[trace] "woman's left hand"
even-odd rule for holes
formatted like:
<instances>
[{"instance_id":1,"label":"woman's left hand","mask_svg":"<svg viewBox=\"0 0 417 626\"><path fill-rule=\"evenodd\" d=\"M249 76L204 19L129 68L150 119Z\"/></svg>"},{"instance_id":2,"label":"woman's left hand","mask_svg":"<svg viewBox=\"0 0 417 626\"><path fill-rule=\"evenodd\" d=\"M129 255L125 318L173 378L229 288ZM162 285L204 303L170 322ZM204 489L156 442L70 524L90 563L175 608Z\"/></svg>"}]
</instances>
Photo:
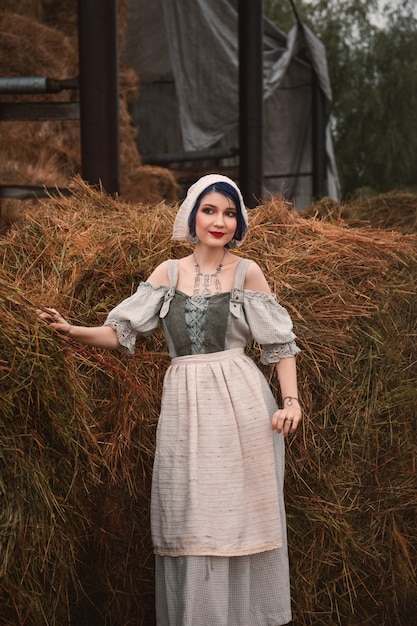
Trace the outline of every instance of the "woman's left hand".
<instances>
[{"instance_id":1,"label":"woman's left hand","mask_svg":"<svg viewBox=\"0 0 417 626\"><path fill-rule=\"evenodd\" d=\"M301 411L300 406L290 406L279 409L273 414L272 419L271 425L273 430L275 430L279 433L283 432L284 436L287 437L291 433L295 432L301 419Z\"/></svg>"}]
</instances>

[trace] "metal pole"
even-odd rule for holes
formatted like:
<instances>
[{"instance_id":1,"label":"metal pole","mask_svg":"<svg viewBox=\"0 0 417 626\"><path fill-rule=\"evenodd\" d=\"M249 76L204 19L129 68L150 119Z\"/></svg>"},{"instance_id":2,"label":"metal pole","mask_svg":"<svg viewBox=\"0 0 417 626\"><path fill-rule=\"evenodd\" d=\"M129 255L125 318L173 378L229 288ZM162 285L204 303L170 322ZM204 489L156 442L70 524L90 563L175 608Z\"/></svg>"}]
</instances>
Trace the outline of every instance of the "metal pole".
<instances>
[{"instance_id":1,"label":"metal pole","mask_svg":"<svg viewBox=\"0 0 417 626\"><path fill-rule=\"evenodd\" d=\"M239 99L240 171L239 175L242 194L248 207L253 208L260 202L263 192L263 131L264 123L263 86L263 0L240 0L238 4L239 10Z\"/></svg>"},{"instance_id":2,"label":"metal pole","mask_svg":"<svg viewBox=\"0 0 417 626\"><path fill-rule=\"evenodd\" d=\"M78 0L78 26L80 82L80 111L82 176L89 184L96 185L101 183L106 193L115 194L120 193L119 100L118 57L118 21L117 0Z\"/></svg>"},{"instance_id":3,"label":"metal pole","mask_svg":"<svg viewBox=\"0 0 417 626\"><path fill-rule=\"evenodd\" d=\"M312 69L312 100L313 104L312 117L312 125L313 129L312 136L312 142L313 182L313 198L318 199L324 197L327 193L326 189L327 185L326 174L326 125L324 109L325 105L323 92L320 87L318 79L314 69Z\"/></svg>"}]
</instances>

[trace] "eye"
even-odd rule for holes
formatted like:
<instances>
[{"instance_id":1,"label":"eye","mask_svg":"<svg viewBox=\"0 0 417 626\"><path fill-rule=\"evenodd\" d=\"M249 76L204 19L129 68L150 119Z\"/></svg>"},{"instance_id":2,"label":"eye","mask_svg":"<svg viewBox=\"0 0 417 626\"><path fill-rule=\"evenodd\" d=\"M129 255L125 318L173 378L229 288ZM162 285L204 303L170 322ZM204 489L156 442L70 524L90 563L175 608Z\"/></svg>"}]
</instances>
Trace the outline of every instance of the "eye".
<instances>
[{"instance_id":1,"label":"eye","mask_svg":"<svg viewBox=\"0 0 417 626\"><path fill-rule=\"evenodd\" d=\"M226 216L230 218L235 218L236 220L237 216L237 212L235 211L227 211L226 214Z\"/></svg>"},{"instance_id":2,"label":"eye","mask_svg":"<svg viewBox=\"0 0 417 626\"><path fill-rule=\"evenodd\" d=\"M213 214L213 212L214 212L212 208L208 207L204 207L202 210L203 213L208 214Z\"/></svg>"}]
</instances>

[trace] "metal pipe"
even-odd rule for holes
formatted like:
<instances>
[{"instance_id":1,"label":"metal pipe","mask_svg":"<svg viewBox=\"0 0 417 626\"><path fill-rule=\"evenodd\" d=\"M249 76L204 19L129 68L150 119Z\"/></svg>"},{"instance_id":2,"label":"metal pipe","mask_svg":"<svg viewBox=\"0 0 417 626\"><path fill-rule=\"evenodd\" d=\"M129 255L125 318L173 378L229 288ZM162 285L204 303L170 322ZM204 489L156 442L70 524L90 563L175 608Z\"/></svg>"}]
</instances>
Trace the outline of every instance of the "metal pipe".
<instances>
[{"instance_id":1,"label":"metal pipe","mask_svg":"<svg viewBox=\"0 0 417 626\"><path fill-rule=\"evenodd\" d=\"M0 185L0 198L16 199L21 200L37 198L43 198L57 196L71 196L72 192L66 188L60 188L44 187L36 185Z\"/></svg>"},{"instance_id":2,"label":"metal pipe","mask_svg":"<svg viewBox=\"0 0 417 626\"><path fill-rule=\"evenodd\" d=\"M0 78L0 94L27 94L52 93L61 91L58 81L55 81L46 77L30 76L31 77L6 77Z\"/></svg>"},{"instance_id":3,"label":"metal pipe","mask_svg":"<svg viewBox=\"0 0 417 626\"><path fill-rule=\"evenodd\" d=\"M0 102L0 121L37 121L60 120L80 120L79 102Z\"/></svg>"},{"instance_id":4,"label":"metal pipe","mask_svg":"<svg viewBox=\"0 0 417 626\"><path fill-rule=\"evenodd\" d=\"M263 0L241 0L238 4L239 9L239 122L240 166L239 177L242 194L248 207L252 208L256 206L262 198L263 190L263 147L264 116L263 93Z\"/></svg>"},{"instance_id":5,"label":"metal pipe","mask_svg":"<svg viewBox=\"0 0 417 626\"><path fill-rule=\"evenodd\" d=\"M78 0L78 24L80 80L80 109L82 176L89 184L96 185L100 184L108 194L118 194L120 190L120 151L119 128L118 33L118 23L117 0Z\"/></svg>"},{"instance_id":6,"label":"metal pipe","mask_svg":"<svg viewBox=\"0 0 417 626\"><path fill-rule=\"evenodd\" d=\"M320 87L318 79L314 69L312 69L312 99L313 103L312 112L312 144L313 182L312 186L313 198L319 199L325 196L327 192L327 174L326 137L325 104L324 95Z\"/></svg>"},{"instance_id":7,"label":"metal pipe","mask_svg":"<svg viewBox=\"0 0 417 626\"><path fill-rule=\"evenodd\" d=\"M163 164L168 165L171 163L193 161L216 160L230 158L237 156L239 152L238 149L232 148L209 148L202 150L194 151L174 152L147 154L142 155L142 162L145 164Z\"/></svg>"},{"instance_id":8,"label":"metal pipe","mask_svg":"<svg viewBox=\"0 0 417 626\"><path fill-rule=\"evenodd\" d=\"M36 94L57 93L66 89L78 89L78 78L60 80L42 76L29 76L27 77L0 77L0 95L15 94Z\"/></svg>"}]
</instances>

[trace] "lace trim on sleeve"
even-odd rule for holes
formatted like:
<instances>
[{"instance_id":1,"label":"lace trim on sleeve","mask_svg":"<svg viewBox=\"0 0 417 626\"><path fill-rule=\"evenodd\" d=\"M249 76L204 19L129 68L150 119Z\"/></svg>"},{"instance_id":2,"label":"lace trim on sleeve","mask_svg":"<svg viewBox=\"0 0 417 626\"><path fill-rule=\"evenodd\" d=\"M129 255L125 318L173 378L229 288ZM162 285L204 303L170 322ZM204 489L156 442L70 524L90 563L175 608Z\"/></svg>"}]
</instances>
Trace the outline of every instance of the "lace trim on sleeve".
<instances>
[{"instance_id":1,"label":"lace trim on sleeve","mask_svg":"<svg viewBox=\"0 0 417 626\"><path fill-rule=\"evenodd\" d=\"M262 346L262 351L261 355L260 360L262 364L267 365L273 363L278 363L282 358L286 358L294 356L300 352L300 350L296 344L295 340L294 340L284 344L274 344L266 345Z\"/></svg>"},{"instance_id":2,"label":"lace trim on sleeve","mask_svg":"<svg viewBox=\"0 0 417 626\"><path fill-rule=\"evenodd\" d=\"M137 333L132 327L130 321L123 321L109 320L104 324L110 326L116 331L119 343L120 343L120 351L128 354L133 355L135 350L135 346Z\"/></svg>"}]
</instances>

